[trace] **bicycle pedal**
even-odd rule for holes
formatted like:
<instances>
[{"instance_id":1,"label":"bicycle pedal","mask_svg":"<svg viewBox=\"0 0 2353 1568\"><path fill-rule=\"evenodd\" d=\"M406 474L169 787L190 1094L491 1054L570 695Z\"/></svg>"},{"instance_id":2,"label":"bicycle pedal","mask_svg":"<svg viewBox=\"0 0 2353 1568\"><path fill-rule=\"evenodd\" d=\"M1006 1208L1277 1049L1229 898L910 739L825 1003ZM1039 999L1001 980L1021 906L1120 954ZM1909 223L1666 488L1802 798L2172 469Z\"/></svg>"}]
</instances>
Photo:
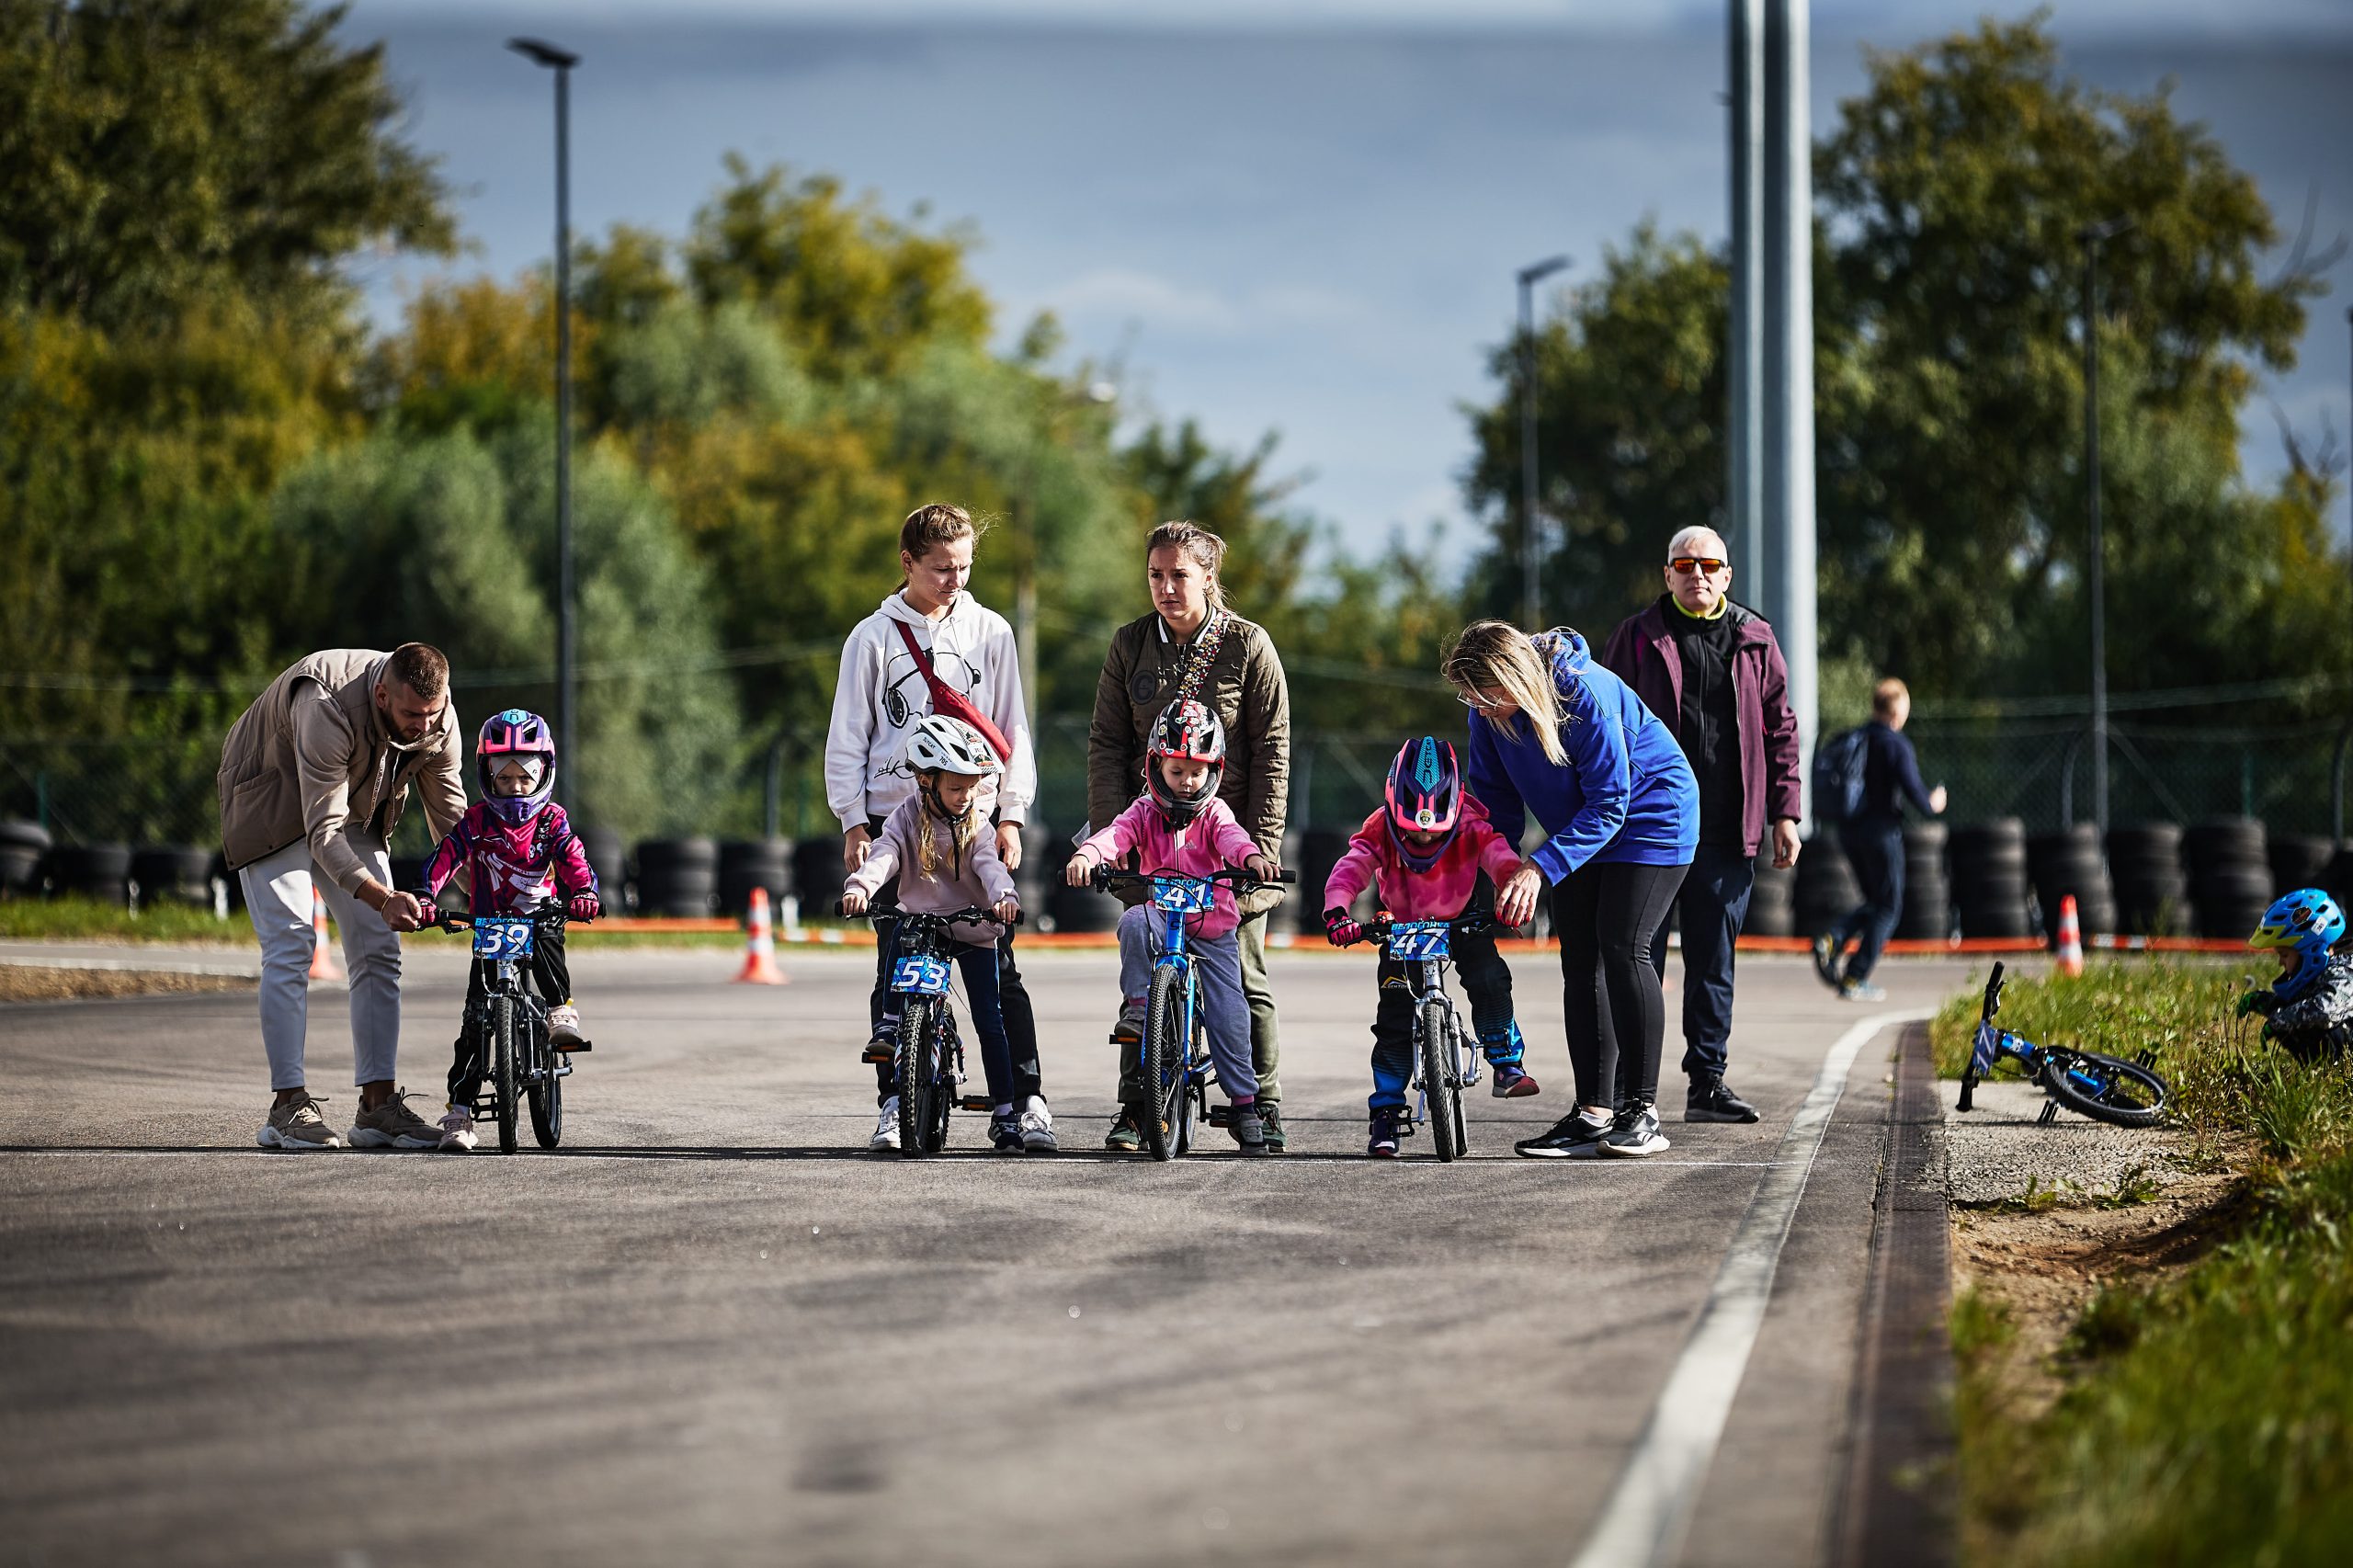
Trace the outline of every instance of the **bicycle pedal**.
<instances>
[{"instance_id":1,"label":"bicycle pedal","mask_svg":"<svg viewBox=\"0 0 2353 1568\"><path fill-rule=\"evenodd\" d=\"M888 1065L894 1061L894 1051L890 1048L870 1044L861 1054L860 1061L867 1063Z\"/></svg>"},{"instance_id":2,"label":"bicycle pedal","mask_svg":"<svg viewBox=\"0 0 2353 1568\"><path fill-rule=\"evenodd\" d=\"M585 1039L568 1045L560 1043L555 1043L555 1050L568 1055L593 1051L593 1043Z\"/></svg>"},{"instance_id":3,"label":"bicycle pedal","mask_svg":"<svg viewBox=\"0 0 2353 1568\"><path fill-rule=\"evenodd\" d=\"M1208 1125L1214 1128L1229 1128L1232 1124L1231 1115L1232 1108L1227 1102L1212 1106L1210 1109L1208 1117Z\"/></svg>"},{"instance_id":4,"label":"bicycle pedal","mask_svg":"<svg viewBox=\"0 0 2353 1568\"><path fill-rule=\"evenodd\" d=\"M991 1113L994 1109L994 1103L984 1095L961 1096L956 1102L958 1108L970 1112Z\"/></svg>"}]
</instances>

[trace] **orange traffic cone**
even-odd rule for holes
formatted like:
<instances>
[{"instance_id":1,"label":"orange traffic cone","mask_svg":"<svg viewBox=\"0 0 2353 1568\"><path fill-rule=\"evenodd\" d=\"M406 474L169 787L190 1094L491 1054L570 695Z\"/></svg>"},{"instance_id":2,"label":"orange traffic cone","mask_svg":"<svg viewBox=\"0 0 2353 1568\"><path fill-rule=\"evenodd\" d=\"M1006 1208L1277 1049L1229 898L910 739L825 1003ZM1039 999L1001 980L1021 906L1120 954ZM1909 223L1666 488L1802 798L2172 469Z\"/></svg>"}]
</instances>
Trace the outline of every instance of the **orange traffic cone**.
<instances>
[{"instance_id":1,"label":"orange traffic cone","mask_svg":"<svg viewBox=\"0 0 2353 1568\"><path fill-rule=\"evenodd\" d=\"M326 905L323 893L313 883L313 915L314 949L308 977L313 980L340 981L347 978L329 940Z\"/></svg>"},{"instance_id":2,"label":"orange traffic cone","mask_svg":"<svg viewBox=\"0 0 2353 1568\"><path fill-rule=\"evenodd\" d=\"M2057 939L2057 966L2060 972L2070 977L2081 976L2085 969L2085 955L2075 895L2068 894L2063 897Z\"/></svg>"},{"instance_id":3,"label":"orange traffic cone","mask_svg":"<svg viewBox=\"0 0 2353 1568\"><path fill-rule=\"evenodd\" d=\"M735 983L778 985L788 983L788 978L775 960L768 895L764 888L755 887L751 892L747 924L748 933L747 952L744 966L735 978Z\"/></svg>"}]
</instances>

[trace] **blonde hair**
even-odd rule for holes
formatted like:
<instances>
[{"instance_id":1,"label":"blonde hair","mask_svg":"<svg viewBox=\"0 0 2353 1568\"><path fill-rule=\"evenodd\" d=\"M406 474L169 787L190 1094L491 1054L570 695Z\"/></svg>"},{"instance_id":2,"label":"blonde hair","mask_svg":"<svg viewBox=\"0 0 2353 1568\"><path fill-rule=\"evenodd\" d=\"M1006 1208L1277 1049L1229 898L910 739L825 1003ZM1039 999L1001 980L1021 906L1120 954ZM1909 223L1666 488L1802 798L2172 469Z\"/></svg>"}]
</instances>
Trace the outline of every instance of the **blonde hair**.
<instances>
[{"instance_id":1,"label":"blonde hair","mask_svg":"<svg viewBox=\"0 0 2353 1568\"><path fill-rule=\"evenodd\" d=\"M1529 636L1506 620L1483 619L1468 626L1441 660L1442 676L1460 688L1501 690L1516 705L1547 758L1555 766L1566 766L1568 759L1558 733L1567 720L1548 661ZM1499 722L1482 709L1478 716L1489 723Z\"/></svg>"},{"instance_id":2,"label":"blonde hair","mask_svg":"<svg viewBox=\"0 0 2353 1568\"><path fill-rule=\"evenodd\" d=\"M1909 702L1908 687L1902 680L1894 677L1888 677L1881 680L1874 686L1872 693L1872 710L1875 716L1884 716L1893 713L1899 703Z\"/></svg>"},{"instance_id":3,"label":"blonde hair","mask_svg":"<svg viewBox=\"0 0 2353 1568\"><path fill-rule=\"evenodd\" d=\"M944 856L933 823L949 820L939 814L932 805L932 791L919 787L927 783L935 790L941 769L929 769L917 771L918 793L924 817L923 831L916 836L915 856L917 874L925 881L937 881L952 869ZM981 812L968 808L962 818L952 823L952 839L959 869L977 840L981 828Z\"/></svg>"},{"instance_id":4,"label":"blonde hair","mask_svg":"<svg viewBox=\"0 0 2353 1568\"><path fill-rule=\"evenodd\" d=\"M904 554L920 562L936 547L968 538L975 540L986 529L963 508L946 503L930 503L914 509L904 520L900 535L900 548Z\"/></svg>"},{"instance_id":5,"label":"blonde hair","mask_svg":"<svg viewBox=\"0 0 2353 1568\"><path fill-rule=\"evenodd\" d=\"M1165 549L1177 550L1205 574L1205 591L1208 606L1213 611L1225 608L1220 569L1228 546L1222 537L1188 520L1170 520L1158 525L1148 538L1146 550L1147 562L1152 555Z\"/></svg>"}]
</instances>

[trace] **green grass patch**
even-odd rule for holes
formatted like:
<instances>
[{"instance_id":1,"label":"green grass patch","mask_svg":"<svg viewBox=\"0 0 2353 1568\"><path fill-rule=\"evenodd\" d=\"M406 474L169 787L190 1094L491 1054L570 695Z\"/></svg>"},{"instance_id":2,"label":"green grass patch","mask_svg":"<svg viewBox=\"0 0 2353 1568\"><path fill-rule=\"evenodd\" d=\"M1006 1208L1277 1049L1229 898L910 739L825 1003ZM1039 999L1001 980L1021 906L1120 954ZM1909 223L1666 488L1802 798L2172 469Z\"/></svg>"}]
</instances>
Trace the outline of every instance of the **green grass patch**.
<instances>
[{"instance_id":1,"label":"green grass patch","mask_svg":"<svg viewBox=\"0 0 2353 1568\"><path fill-rule=\"evenodd\" d=\"M133 913L122 906L82 896L62 896L51 899L0 901L0 938L17 940L60 940L79 939L186 945L222 945L250 948L257 945L250 923L241 912L221 919L207 911L176 903L156 903Z\"/></svg>"},{"instance_id":2,"label":"green grass patch","mask_svg":"<svg viewBox=\"0 0 2353 1568\"><path fill-rule=\"evenodd\" d=\"M2239 974L2209 967L2109 964L2080 977L2016 982L2008 990L2002 1022L2029 1038L2127 1055L2153 1048L2176 1093L2176 1119L2232 1156L2241 1171L2222 1243L2171 1278L2111 1280L2079 1317L2043 1372L2059 1380L2057 1401L2037 1410L2018 1392L2036 1374L2021 1365L2001 1303L1972 1291L1954 1302L1951 1330L1960 1375L1956 1394L1969 1561L2012 1565L2313 1564L2343 1562L2353 1534L2353 1070L2342 1063L2301 1064L2229 1017ZM1958 1073L1977 1016L1979 991L1947 1006L1931 1028L1940 1067ZM2129 1172L2100 1207L2137 1204L2154 1196L2144 1176Z\"/></svg>"}]
</instances>

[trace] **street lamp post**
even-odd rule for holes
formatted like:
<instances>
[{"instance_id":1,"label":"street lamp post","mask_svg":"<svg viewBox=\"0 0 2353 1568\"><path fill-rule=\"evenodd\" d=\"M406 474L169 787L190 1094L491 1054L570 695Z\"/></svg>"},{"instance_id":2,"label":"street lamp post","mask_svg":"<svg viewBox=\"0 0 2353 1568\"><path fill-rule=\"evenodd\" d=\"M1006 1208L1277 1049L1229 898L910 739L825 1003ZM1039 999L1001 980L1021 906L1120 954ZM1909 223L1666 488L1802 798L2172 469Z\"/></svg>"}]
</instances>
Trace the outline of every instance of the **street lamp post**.
<instances>
[{"instance_id":1,"label":"street lamp post","mask_svg":"<svg viewBox=\"0 0 2353 1568\"><path fill-rule=\"evenodd\" d=\"M1521 268L1517 272L1521 359L1520 397L1522 466L1522 513L1521 564L1525 629L1532 633L1542 629L1538 510L1539 470L1537 449L1538 420L1536 392L1537 358L1534 336L1533 286L1572 264L1568 256L1560 255Z\"/></svg>"},{"instance_id":2,"label":"street lamp post","mask_svg":"<svg viewBox=\"0 0 2353 1568\"><path fill-rule=\"evenodd\" d=\"M2108 750L2108 713L2104 599L2104 540L2101 506L2098 381L2097 291L2099 244L2132 227L2132 219L2120 217L2078 229L2075 238L2085 245L2084 312L2086 473L2088 526L2087 584L2090 605L2094 812L2097 829L2104 843L2109 824L2109 781Z\"/></svg>"},{"instance_id":3,"label":"street lamp post","mask_svg":"<svg viewBox=\"0 0 2353 1568\"><path fill-rule=\"evenodd\" d=\"M555 289L557 414L556 418L557 618L558 627L557 670L554 730L560 755L570 755L576 739L574 727L575 630L571 480L572 388L569 308L568 80L570 69L578 63L579 56L539 39L510 39L506 47L552 71L554 79L556 204Z\"/></svg>"}]
</instances>

